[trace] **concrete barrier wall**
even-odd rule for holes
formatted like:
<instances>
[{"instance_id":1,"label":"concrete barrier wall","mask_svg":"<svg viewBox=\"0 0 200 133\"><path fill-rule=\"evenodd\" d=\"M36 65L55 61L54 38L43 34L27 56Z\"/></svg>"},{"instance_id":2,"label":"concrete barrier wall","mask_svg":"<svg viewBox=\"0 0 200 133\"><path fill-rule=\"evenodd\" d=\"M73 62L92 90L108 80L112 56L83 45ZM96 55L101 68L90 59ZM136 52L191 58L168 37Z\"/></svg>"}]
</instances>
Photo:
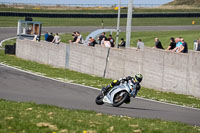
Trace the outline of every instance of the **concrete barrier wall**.
<instances>
[{"instance_id":1,"label":"concrete barrier wall","mask_svg":"<svg viewBox=\"0 0 200 133\"><path fill-rule=\"evenodd\" d=\"M102 77L103 76L106 64L106 58L107 56L108 48L96 47L90 47L83 45L70 45L70 53L69 68L76 71L89 74L100 76Z\"/></svg>"},{"instance_id":2,"label":"concrete barrier wall","mask_svg":"<svg viewBox=\"0 0 200 133\"><path fill-rule=\"evenodd\" d=\"M37 42L29 40L21 40L17 39L16 52L16 56L22 58L29 60L34 61L45 64L48 64L57 67L61 67L65 68L66 64L66 44L60 43L62 44L56 45L55 44L42 41L41 42Z\"/></svg>"},{"instance_id":3,"label":"concrete barrier wall","mask_svg":"<svg viewBox=\"0 0 200 133\"><path fill-rule=\"evenodd\" d=\"M189 55L187 54L181 54L165 52L164 57L164 65L163 81L163 89L173 91L179 93L188 94L187 91L188 87L187 86L187 73L189 72L188 69L188 61Z\"/></svg>"},{"instance_id":4,"label":"concrete barrier wall","mask_svg":"<svg viewBox=\"0 0 200 133\"><path fill-rule=\"evenodd\" d=\"M137 50L133 48L120 49L112 48L110 49L102 47L87 47L89 46L71 44L71 45L62 44L57 45L50 43L44 42L40 42L40 43L27 40L17 40L17 56L26 59L36 61L42 63L49 64L58 67L66 67L72 70L78 71L84 73L95 75L103 77L105 73L106 78L116 79L130 75L133 75L137 73L142 73L144 77L142 84L145 87L185 94L192 95L200 97L200 52L190 51L189 54L181 54L173 53L157 49L147 48L143 51ZM107 61L107 56L109 57Z\"/></svg>"},{"instance_id":5,"label":"concrete barrier wall","mask_svg":"<svg viewBox=\"0 0 200 133\"><path fill-rule=\"evenodd\" d=\"M108 78L112 78L114 79L123 77L127 76L131 74L142 73L143 54L144 53L140 51L136 51L136 50L132 48L128 49L116 49L114 48L110 50L108 66L107 65L107 70L106 77ZM134 51L136 52L133 52Z\"/></svg>"},{"instance_id":6,"label":"concrete barrier wall","mask_svg":"<svg viewBox=\"0 0 200 133\"><path fill-rule=\"evenodd\" d=\"M189 57L188 69L189 73L187 73L187 81L188 93L193 95L198 96L200 97L200 52L190 52Z\"/></svg>"}]
</instances>

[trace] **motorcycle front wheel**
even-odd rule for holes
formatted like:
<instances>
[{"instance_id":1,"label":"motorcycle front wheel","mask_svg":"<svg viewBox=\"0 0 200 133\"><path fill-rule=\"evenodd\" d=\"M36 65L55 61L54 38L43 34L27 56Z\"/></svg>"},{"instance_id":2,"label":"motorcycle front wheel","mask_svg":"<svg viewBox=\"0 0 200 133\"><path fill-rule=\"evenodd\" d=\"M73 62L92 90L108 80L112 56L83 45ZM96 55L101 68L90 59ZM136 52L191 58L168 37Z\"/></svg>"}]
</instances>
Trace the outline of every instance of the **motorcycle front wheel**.
<instances>
[{"instance_id":1,"label":"motorcycle front wheel","mask_svg":"<svg viewBox=\"0 0 200 133\"><path fill-rule=\"evenodd\" d=\"M113 105L114 107L118 107L122 104L129 98L129 94L127 92L121 91L122 92L118 92L114 97L112 106Z\"/></svg>"},{"instance_id":2,"label":"motorcycle front wheel","mask_svg":"<svg viewBox=\"0 0 200 133\"><path fill-rule=\"evenodd\" d=\"M97 96L95 101L97 105L100 105L104 104L103 99L104 97L102 93Z\"/></svg>"}]
</instances>

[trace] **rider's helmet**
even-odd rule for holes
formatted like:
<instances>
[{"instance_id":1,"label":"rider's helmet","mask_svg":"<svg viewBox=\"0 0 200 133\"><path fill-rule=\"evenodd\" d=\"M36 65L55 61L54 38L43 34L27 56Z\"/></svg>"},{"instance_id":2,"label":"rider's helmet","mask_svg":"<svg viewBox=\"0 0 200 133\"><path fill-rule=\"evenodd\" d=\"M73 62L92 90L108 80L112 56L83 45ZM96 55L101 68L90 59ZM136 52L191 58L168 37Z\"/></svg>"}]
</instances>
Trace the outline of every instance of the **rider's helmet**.
<instances>
[{"instance_id":1,"label":"rider's helmet","mask_svg":"<svg viewBox=\"0 0 200 133\"><path fill-rule=\"evenodd\" d=\"M142 74L136 74L134 78L135 81L140 83L141 82L143 78Z\"/></svg>"}]
</instances>

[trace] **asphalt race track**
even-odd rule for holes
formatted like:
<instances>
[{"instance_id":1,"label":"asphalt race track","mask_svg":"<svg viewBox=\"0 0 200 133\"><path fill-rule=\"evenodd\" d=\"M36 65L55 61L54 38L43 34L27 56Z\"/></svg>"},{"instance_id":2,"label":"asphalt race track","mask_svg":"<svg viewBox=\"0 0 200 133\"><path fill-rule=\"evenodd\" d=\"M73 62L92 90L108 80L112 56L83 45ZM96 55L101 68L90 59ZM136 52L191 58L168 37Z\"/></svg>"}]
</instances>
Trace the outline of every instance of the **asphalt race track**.
<instances>
[{"instance_id":1,"label":"asphalt race track","mask_svg":"<svg viewBox=\"0 0 200 133\"><path fill-rule=\"evenodd\" d=\"M102 27L92 26L72 26L68 27L42 27L42 33L44 33L46 31L54 33L71 33L75 31L84 32L91 32L98 29L101 29ZM177 30L181 31L182 30L200 30L200 26L196 26L192 25L194 26L134 26L132 27L132 31L162 31ZM0 41L1 41L10 37L15 37L17 33L17 28L15 27L0 27ZM127 31L125 26L121 26L120 29L123 32ZM116 30L116 27L104 27L105 28L113 29L115 28Z\"/></svg>"},{"instance_id":2,"label":"asphalt race track","mask_svg":"<svg viewBox=\"0 0 200 133\"><path fill-rule=\"evenodd\" d=\"M99 90L97 90L87 87L65 83L45 78L37 76L27 73L11 68L1 65L0 66L0 98L3 99L18 101L28 101L35 102L39 104L44 104L55 105L61 107L72 109L91 110L98 112L109 114L120 115L124 115L133 117L148 118L156 118L164 120L177 121L193 125L200 125L200 110L196 109L187 108L171 105L140 99L132 99L132 102L129 104L124 104L117 108L112 106L108 104L101 105L96 105L95 100L96 96L99 94Z\"/></svg>"},{"instance_id":3,"label":"asphalt race track","mask_svg":"<svg viewBox=\"0 0 200 133\"><path fill-rule=\"evenodd\" d=\"M0 64L0 99L4 99L18 101L30 101L35 102L39 104L47 104L54 105L66 108L72 109L91 110L108 114L121 115L144 118L156 118L164 120L177 121L193 125L197 125L200 126L200 109L185 108L183 107L155 102L143 99L132 99L132 101L129 105L124 104L118 108L115 108L110 105L106 104L101 106L95 105L95 99L99 92L99 91L91 88L67 83L64 83L49 79L37 76L14 69ZM74 31L86 32L90 32L100 28L101 27L43 27L43 32L47 31L55 33L70 33ZM155 27L149 26L133 27L133 31L164 30L199 30L200 26L157 26ZM16 27L9 28L0 28L0 41L7 38L16 36ZM125 27L121 27L121 31L125 31ZM106 27L109 28L114 28L112 27Z\"/></svg>"}]
</instances>

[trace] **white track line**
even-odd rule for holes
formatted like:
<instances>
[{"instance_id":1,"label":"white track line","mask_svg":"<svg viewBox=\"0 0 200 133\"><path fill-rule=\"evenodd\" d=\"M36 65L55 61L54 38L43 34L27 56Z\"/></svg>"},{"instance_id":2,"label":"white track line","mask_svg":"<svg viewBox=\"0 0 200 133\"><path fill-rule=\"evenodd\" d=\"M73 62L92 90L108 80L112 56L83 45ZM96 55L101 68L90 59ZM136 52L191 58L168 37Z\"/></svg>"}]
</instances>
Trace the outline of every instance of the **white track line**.
<instances>
[{"instance_id":1,"label":"white track line","mask_svg":"<svg viewBox=\"0 0 200 133\"><path fill-rule=\"evenodd\" d=\"M12 37L5 39L0 42L0 47L2 47L3 42L8 41L6 40L16 39L18 37Z\"/></svg>"},{"instance_id":2,"label":"white track line","mask_svg":"<svg viewBox=\"0 0 200 133\"><path fill-rule=\"evenodd\" d=\"M74 83L66 82L52 78L37 74L30 71L23 70L12 66L10 66L6 64L0 62L0 65L6 66L6 67L14 69L22 72L34 75L40 77L52 80L63 83L72 84L70 85L75 85L83 87L86 87L91 89L100 91L100 89L93 87L83 85ZM200 109L196 108L189 107L180 105L173 104L171 103L167 103L163 102L150 99L143 98L141 97L137 97L137 99L138 99L154 102L164 104L174 106L185 108L196 110L200 111Z\"/></svg>"}]
</instances>

